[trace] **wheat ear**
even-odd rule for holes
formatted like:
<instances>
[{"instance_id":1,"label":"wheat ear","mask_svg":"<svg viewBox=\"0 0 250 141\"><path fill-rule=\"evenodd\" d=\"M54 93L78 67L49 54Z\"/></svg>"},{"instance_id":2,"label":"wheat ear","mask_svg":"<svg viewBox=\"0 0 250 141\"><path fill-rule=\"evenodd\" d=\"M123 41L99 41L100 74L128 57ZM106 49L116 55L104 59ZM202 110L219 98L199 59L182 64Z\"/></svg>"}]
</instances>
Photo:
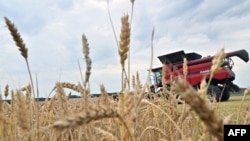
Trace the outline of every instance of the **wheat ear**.
<instances>
[{"instance_id":1,"label":"wheat ear","mask_svg":"<svg viewBox=\"0 0 250 141\"><path fill-rule=\"evenodd\" d=\"M193 88L191 85L186 82L186 80L180 78L178 79L177 79L173 85L173 89L178 93L179 93L186 103L190 105L192 109L196 112L202 121L203 121L207 128L210 133L218 138L219 140L223 140L224 131L223 122L220 118L218 118L215 112L210 106L205 99L201 98Z\"/></svg>"},{"instance_id":2,"label":"wheat ear","mask_svg":"<svg viewBox=\"0 0 250 141\"><path fill-rule=\"evenodd\" d=\"M129 20L128 22L129 17L128 15L124 15L121 19L121 24L122 24L121 28L120 39L119 45L118 52L120 56L120 63L122 68L121 79L121 83L122 89L121 91L125 90L124 89L124 75L125 77L125 81L126 79L129 85L129 80L127 78L125 68L125 61L127 60L128 56L129 47L130 41L130 29Z\"/></svg>"},{"instance_id":3,"label":"wheat ear","mask_svg":"<svg viewBox=\"0 0 250 141\"><path fill-rule=\"evenodd\" d=\"M59 99L61 108L62 108L65 115L68 111L68 106L67 101L68 103L68 98L65 93L65 91L64 91L62 86L61 83L57 82L56 85L56 93Z\"/></svg>"},{"instance_id":4,"label":"wheat ear","mask_svg":"<svg viewBox=\"0 0 250 141\"><path fill-rule=\"evenodd\" d=\"M74 84L67 82L60 82L60 83L63 88L67 88L75 91L81 93L83 93L84 89L79 85Z\"/></svg>"},{"instance_id":5,"label":"wheat ear","mask_svg":"<svg viewBox=\"0 0 250 141\"><path fill-rule=\"evenodd\" d=\"M17 100L15 104L17 112L16 117L17 115L17 125L23 130L29 131L31 129L30 124L29 115L30 110L28 106L29 106L25 101L25 99L21 92L22 91L17 91L16 94L16 100Z\"/></svg>"},{"instance_id":6,"label":"wheat ear","mask_svg":"<svg viewBox=\"0 0 250 141\"><path fill-rule=\"evenodd\" d=\"M224 57L225 59L226 53L225 55L225 50L223 47L214 57L212 61L211 73L213 74L217 72L219 69L220 71L221 66L223 62Z\"/></svg>"},{"instance_id":7,"label":"wheat ear","mask_svg":"<svg viewBox=\"0 0 250 141\"><path fill-rule=\"evenodd\" d=\"M165 137L168 137L162 130L156 127L152 126L148 126L148 127L144 129L139 138L139 141L141 141L142 137L147 130L153 130L161 134Z\"/></svg>"},{"instance_id":8,"label":"wheat ear","mask_svg":"<svg viewBox=\"0 0 250 141\"><path fill-rule=\"evenodd\" d=\"M109 141L107 140L112 141L118 141L118 139L111 133L107 131L100 128L95 128L96 132L97 130L97 135L100 135L101 137L102 138L99 140L107 141L105 140Z\"/></svg>"},{"instance_id":9,"label":"wheat ear","mask_svg":"<svg viewBox=\"0 0 250 141\"><path fill-rule=\"evenodd\" d=\"M212 65L210 69L211 73L210 72L210 77L208 82L208 86L209 86L212 80L214 74L221 69L221 66L223 62L223 58L224 59L226 55L225 54L225 49L223 48L218 52L217 52L213 58L212 63ZM208 87L207 88L208 90Z\"/></svg>"},{"instance_id":10,"label":"wheat ear","mask_svg":"<svg viewBox=\"0 0 250 141\"><path fill-rule=\"evenodd\" d=\"M116 109L107 107L102 105L103 106L89 106L87 110L85 111L72 116L69 116L55 122L50 126L49 127L49 128L53 128L57 130L63 130L65 129L77 127L90 122L96 120L107 118L118 118L125 127L128 132L129 135L132 139L131 133L126 123L125 122L119 114Z\"/></svg>"},{"instance_id":11,"label":"wheat ear","mask_svg":"<svg viewBox=\"0 0 250 141\"><path fill-rule=\"evenodd\" d=\"M19 47L19 51L20 51L22 56L26 59L28 58L28 49L26 48L22 38L20 34L14 24L15 23L13 23L6 17L4 17L5 21L6 24L13 38L13 39L18 47Z\"/></svg>"},{"instance_id":12,"label":"wheat ear","mask_svg":"<svg viewBox=\"0 0 250 141\"><path fill-rule=\"evenodd\" d=\"M9 85L7 83L5 86L4 93L5 98L6 100L9 94Z\"/></svg>"},{"instance_id":13,"label":"wheat ear","mask_svg":"<svg viewBox=\"0 0 250 141\"><path fill-rule=\"evenodd\" d=\"M163 95L166 95L167 93L167 87L166 89L167 85L167 81L165 77L166 71L167 71L167 67L164 63L163 65L162 68L162 76L161 80L162 84L162 91Z\"/></svg>"},{"instance_id":14,"label":"wheat ear","mask_svg":"<svg viewBox=\"0 0 250 141\"><path fill-rule=\"evenodd\" d=\"M87 83L88 84L91 72L91 64L92 62L89 56L89 44L87 39L85 35L83 33L82 37L83 47L83 52L86 64L85 80L84 84L84 88L86 88Z\"/></svg>"},{"instance_id":15,"label":"wheat ear","mask_svg":"<svg viewBox=\"0 0 250 141\"><path fill-rule=\"evenodd\" d=\"M21 36L14 24L15 23L13 23L6 17L4 17L5 21L6 24L12 36L14 41L15 41L16 45L17 46L19 47L19 51L20 51L22 56L24 57L28 70L29 74L32 87L33 93L34 98L35 98L35 94L33 82L30 69L28 61L28 50L25 45Z\"/></svg>"},{"instance_id":16,"label":"wheat ear","mask_svg":"<svg viewBox=\"0 0 250 141\"><path fill-rule=\"evenodd\" d=\"M183 61L183 72L184 78L186 78L188 74L188 62L187 58L184 58Z\"/></svg>"},{"instance_id":17,"label":"wheat ear","mask_svg":"<svg viewBox=\"0 0 250 141\"><path fill-rule=\"evenodd\" d=\"M127 58L127 53L129 49L130 37L130 28L128 20L129 16L128 15L124 15L121 19L121 22L122 24L120 38L119 48L120 62L123 70L125 66L125 61Z\"/></svg>"},{"instance_id":18,"label":"wheat ear","mask_svg":"<svg viewBox=\"0 0 250 141\"><path fill-rule=\"evenodd\" d=\"M103 105L109 105L110 103L108 97L109 99L109 97L104 85L100 85L101 97L99 98L99 102L100 106Z\"/></svg>"}]
</instances>

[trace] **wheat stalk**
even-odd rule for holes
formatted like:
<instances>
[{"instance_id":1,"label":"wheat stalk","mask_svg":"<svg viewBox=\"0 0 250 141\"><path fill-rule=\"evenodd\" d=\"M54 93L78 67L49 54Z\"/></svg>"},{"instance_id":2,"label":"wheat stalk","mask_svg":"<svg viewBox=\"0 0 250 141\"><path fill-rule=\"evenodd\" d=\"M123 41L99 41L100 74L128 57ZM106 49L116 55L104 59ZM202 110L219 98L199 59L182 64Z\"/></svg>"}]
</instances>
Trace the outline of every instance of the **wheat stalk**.
<instances>
[{"instance_id":1,"label":"wheat stalk","mask_svg":"<svg viewBox=\"0 0 250 141\"><path fill-rule=\"evenodd\" d=\"M119 47L118 38L117 37L113 23L110 12L109 5L109 0L107 0L107 7L109 18L110 24L111 22L112 29L115 39L118 49Z\"/></svg>"},{"instance_id":2,"label":"wheat stalk","mask_svg":"<svg viewBox=\"0 0 250 141\"><path fill-rule=\"evenodd\" d=\"M144 96L144 93L148 85L148 83L150 79L150 75L152 70L153 62L153 57L154 51L153 53L154 49L153 51L154 45L153 43L154 39L155 29L153 28L151 35L151 55L149 69L146 80L140 94L137 102L135 110L136 108L136 111L139 106Z\"/></svg>"},{"instance_id":3,"label":"wheat stalk","mask_svg":"<svg viewBox=\"0 0 250 141\"><path fill-rule=\"evenodd\" d=\"M3 102L1 92L0 95L0 115L3 111Z\"/></svg>"},{"instance_id":4,"label":"wheat stalk","mask_svg":"<svg viewBox=\"0 0 250 141\"><path fill-rule=\"evenodd\" d=\"M245 89L243 96L241 100L241 102L238 112L239 110L237 117L237 124L239 121L240 113L242 109L243 102L247 96L248 95L250 94L250 87L249 87Z\"/></svg>"},{"instance_id":5,"label":"wheat stalk","mask_svg":"<svg viewBox=\"0 0 250 141\"><path fill-rule=\"evenodd\" d=\"M129 77L128 86L129 91L130 89L130 65L131 59L130 54L131 54L129 49L128 54L128 79ZM132 4L131 12L130 25L130 35L131 33L132 24L133 16L134 4L135 0L131 0L131 6Z\"/></svg>"},{"instance_id":6,"label":"wheat stalk","mask_svg":"<svg viewBox=\"0 0 250 141\"><path fill-rule=\"evenodd\" d=\"M165 77L166 75L167 67L164 63L163 65L162 68L162 76L161 80L162 84L162 91L163 95L166 95L167 93L167 81Z\"/></svg>"},{"instance_id":7,"label":"wheat stalk","mask_svg":"<svg viewBox=\"0 0 250 141\"><path fill-rule=\"evenodd\" d=\"M167 113L160 107L159 106L152 103L146 100L142 100L142 102L151 106L161 111L168 119L174 126L178 132L182 135L182 138L186 140L186 138L184 134L180 128L177 124L168 113Z\"/></svg>"}]
</instances>

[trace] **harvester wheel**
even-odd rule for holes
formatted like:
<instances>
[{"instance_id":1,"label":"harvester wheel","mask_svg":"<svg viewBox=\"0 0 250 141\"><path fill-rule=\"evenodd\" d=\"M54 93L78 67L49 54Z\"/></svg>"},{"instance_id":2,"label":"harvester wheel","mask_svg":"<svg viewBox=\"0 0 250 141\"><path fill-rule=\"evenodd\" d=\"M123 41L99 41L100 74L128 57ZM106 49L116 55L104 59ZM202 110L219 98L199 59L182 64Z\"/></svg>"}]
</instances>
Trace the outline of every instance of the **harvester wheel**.
<instances>
[{"instance_id":1,"label":"harvester wheel","mask_svg":"<svg viewBox=\"0 0 250 141\"><path fill-rule=\"evenodd\" d=\"M221 90L218 86L212 85L210 85L207 92L207 96L210 101L213 102L214 98L218 103L220 101L221 91Z\"/></svg>"},{"instance_id":2,"label":"harvester wheel","mask_svg":"<svg viewBox=\"0 0 250 141\"><path fill-rule=\"evenodd\" d=\"M230 93L228 89L229 88L225 88L223 92L223 94L221 98L221 101L227 101L230 97ZM223 91L223 88L222 89Z\"/></svg>"}]
</instances>

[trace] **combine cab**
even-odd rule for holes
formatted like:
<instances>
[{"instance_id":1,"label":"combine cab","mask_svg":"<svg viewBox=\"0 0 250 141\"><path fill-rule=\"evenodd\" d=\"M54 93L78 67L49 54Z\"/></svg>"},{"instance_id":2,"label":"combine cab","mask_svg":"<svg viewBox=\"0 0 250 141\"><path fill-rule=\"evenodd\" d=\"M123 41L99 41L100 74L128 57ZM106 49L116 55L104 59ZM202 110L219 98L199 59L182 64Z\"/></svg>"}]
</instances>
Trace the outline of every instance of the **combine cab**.
<instances>
[{"instance_id":1,"label":"combine cab","mask_svg":"<svg viewBox=\"0 0 250 141\"><path fill-rule=\"evenodd\" d=\"M212 60L214 56L210 56L202 58L201 54L193 53L186 53L183 51L180 51L169 54L164 55L158 57L159 59L166 68L165 72L165 76L164 76L167 81L166 87L170 88L171 83L176 77L183 76L183 61L185 57L188 62L187 67L188 65L188 73L186 77L186 81L190 83L193 87L197 89L204 78L208 81L210 77L210 69L212 65ZM211 100L215 98L217 102L218 101L227 101L230 96L230 92L235 92L239 91L239 87L232 82L235 78L235 74L232 70L234 63L231 57L237 56L244 61L247 62L249 61L249 56L247 50L240 50L232 52L226 53L226 56L220 70L214 74L210 85L208 89L208 98ZM152 93L156 93L162 90L162 67L152 69L152 77L153 83L150 88Z\"/></svg>"}]
</instances>

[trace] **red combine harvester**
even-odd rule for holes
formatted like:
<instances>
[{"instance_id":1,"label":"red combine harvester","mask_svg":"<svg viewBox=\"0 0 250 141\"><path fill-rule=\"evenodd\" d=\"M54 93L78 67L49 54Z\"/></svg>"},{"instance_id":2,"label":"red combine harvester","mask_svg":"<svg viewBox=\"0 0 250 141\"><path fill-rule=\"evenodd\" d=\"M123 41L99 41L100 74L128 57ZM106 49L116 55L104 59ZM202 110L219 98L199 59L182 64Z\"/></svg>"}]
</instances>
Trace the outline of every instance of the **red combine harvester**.
<instances>
[{"instance_id":1,"label":"red combine harvester","mask_svg":"<svg viewBox=\"0 0 250 141\"><path fill-rule=\"evenodd\" d=\"M165 78L167 81L167 88L170 88L171 80L173 80L177 77L181 75L183 76L183 61L185 57L188 62L187 67L188 65L188 73L186 77L187 82L189 82L194 88L198 89L201 82L204 78L208 81L210 77L210 69L212 65L212 60L214 56L203 57L199 54L193 52L191 53L186 53L182 51L172 53L161 56L158 56L159 60L161 61L163 65L166 65ZM210 85L207 93L210 100L215 98L217 102L218 101L227 101L230 97L230 92L235 92L239 91L239 87L232 82L235 78L235 74L232 70L234 63L231 57L237 56L244 61L247 62L249 61L249 56L247 50L240 50L232 52L226 53L226 56L220 70L214 74ZM152 69L152 79L153 84L150 86L151 92L156 93L162 90L162 67Z\"/></svg>"}]
</instances>

